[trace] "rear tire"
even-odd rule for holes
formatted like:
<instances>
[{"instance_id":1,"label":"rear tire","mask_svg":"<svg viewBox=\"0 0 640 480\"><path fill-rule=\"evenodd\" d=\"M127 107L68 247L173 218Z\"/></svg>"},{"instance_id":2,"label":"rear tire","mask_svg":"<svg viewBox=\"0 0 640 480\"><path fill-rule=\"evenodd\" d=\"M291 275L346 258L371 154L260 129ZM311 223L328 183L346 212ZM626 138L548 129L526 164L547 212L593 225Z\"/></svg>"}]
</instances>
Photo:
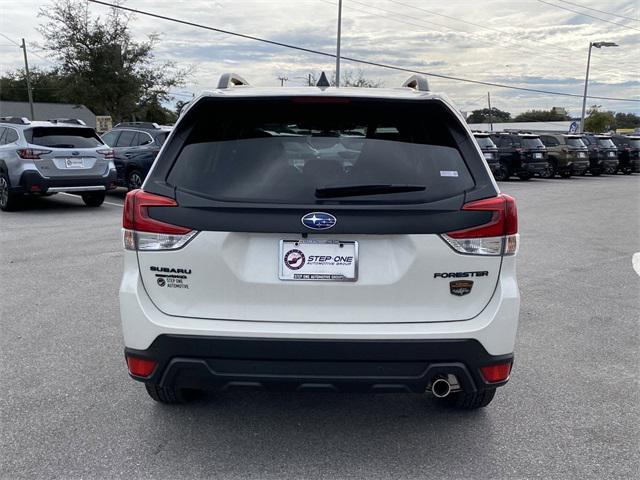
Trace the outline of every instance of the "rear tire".
<instances>
[{"instance_id":1,"label":"rear tire","mask_svg":"<svg viewBox=\"0 0 640 480\"><path fill-rule=\"evenodd\" d=\"M21 196L11 193L10 188L10 182L8 176L5 172L0 172L0 210L5 211L13 211L17 209L20 205Z\"/></svg>"},{"instance_id":2,"label":"rear tire","mask_svg":"<svg viewBox=\"0 0 640 480\"><path fill-rule=\"evenodd\" d=\"M624 174L627 175L631 175L632 173L632 169L630 168L625 168L623 171Z\"/></svg>"},{"instance_id":3,"label":"rear tire","mask_svg":"<svg viewBox=\"0 0 640 480\"><path fill-rule=\"evenodd\" d=\"M547 169L542 173L540 174L540 178L551 179L555 178L557 171L557 167L555 163L556 162L550 162L550 163Z\"/></svg>"},{"instance_id":4,"label":"rear tire","mask_svg":"<svg viewBox=\"0 0 640 480\"><path fill-rule=\"evenodd\" d=\"M527 181L531 179L532 177L533 176L529 173L518 174L519 179L523 181Z\"/></svg>"},{"instance_id":5,"label":"rear tire","mask_svg":"<svg viewBox=\"0 0 640 480\"><path fill-rule=\"evenodd\" d=\"M594 176L600 176L602 173L603 172L599 169L593 169L595 170L591 170L591 175Z\"/></svg>"},{"instance_id":6,"label":"rear tire","mask_svg":"<svg viewBox=\"0 0 640 480\"><path fill-rule=\"evenodd\" d=\"M500 162L498 170L494 173L494 177L496 181L505 181L509 179L510 175L509 169L508 168L504 162Z\"/></svg>"},{"instance_id":7,"label":"rear tire","mask_svg":"<svg viewBox=\"0 0 640 480\"><path fill-rule=\"evenodd\" d=\"M496 388L492 388L473 393L460 392L451 394L443 399L448 406L464 410L473 410L486 407L490 404L494 397L496 392Z\"/></svg>"},{"instance_id":8,"label":"rear tire","mask_svg":"<svg viewBox=\"0 0 640 480\"><path fill-rule=\"evenodd\" d=\"M104 192L89 192L81 194L84 203L89 207L97 207L101 206L105 199L106 193Z\"/></svg>"},{"instance_id":9,"label":"rear tire","mask_svg":"<svg viewBox=\"0 0 640 480\"><path fill-rule=\"evenodd\" d=\"M145 387L148 394L154 401L165 404L181 404L187 402L183 391L184 390L173 387L162 387L158 385L149 383L145 383Z\"/></svg>"}]
</instances>

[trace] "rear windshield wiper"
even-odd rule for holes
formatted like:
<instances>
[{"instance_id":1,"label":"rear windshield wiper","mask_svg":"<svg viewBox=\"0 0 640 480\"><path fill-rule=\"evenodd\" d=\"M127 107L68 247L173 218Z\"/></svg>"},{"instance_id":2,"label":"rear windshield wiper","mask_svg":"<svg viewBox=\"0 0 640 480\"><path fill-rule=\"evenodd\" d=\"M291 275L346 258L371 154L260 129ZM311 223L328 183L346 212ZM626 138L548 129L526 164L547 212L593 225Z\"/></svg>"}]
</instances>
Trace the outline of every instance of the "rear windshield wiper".
<instances>
[{"instance_id":1,"label":"rear windshield wiper","mask_svg":"<svg viewBox=\"0 0 640 480\"><path fill-rule=\"evenodd\" d=\"M399 193L423 191L427 188L423 185L393 184L363 184L361 185L329 186L318 187L315 192L316 197L321 198L343 197L371 195Z\"/></svg>"}]
</instances>

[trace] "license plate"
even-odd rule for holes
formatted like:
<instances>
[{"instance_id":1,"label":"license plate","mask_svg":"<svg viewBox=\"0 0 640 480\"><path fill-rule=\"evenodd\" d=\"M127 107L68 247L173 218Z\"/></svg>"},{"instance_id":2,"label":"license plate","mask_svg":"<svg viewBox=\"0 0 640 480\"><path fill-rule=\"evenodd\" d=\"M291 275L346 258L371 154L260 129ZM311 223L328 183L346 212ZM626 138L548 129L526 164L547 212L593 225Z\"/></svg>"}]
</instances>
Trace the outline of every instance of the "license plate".
<instances>
[{"instance_id":1,"label":"license plate","mask_svg":"<svg viewBox=\"0 0 640 480\"><path fill-rule=\"evenodd\" d=\"M493 154L491 153L484 153L484 157L487 159L493 159Z\"/></svg>"},{"instance_id":2,"label":"license plate","mask_svg":"<svg viewBox=\"0 0 640 480\"><path fill-rule=\"evenodd\" d=\"M65 161L65 167L71 169L84 168L84 163L82 158L66 158Z\"/></svg>"},{"instance_id":3,"label":"license plate","mask_svg":"<svg viewBox=\"0 0 640 480\"><path fill-rule=\"evenodd\" d=\"M322 240L280 240L279 273L280 280L307 281L356 281L358 273L357 263L358 259L358 244L354 241Z\"/></svg>"},{"instance_id":4,"label":"license plate","mask_svg":"<svg viewBox=\"0 0 640 480\"><path fill-rule=\"evenodd\" d=\"M615 152L608 152L608 156L610 157L614 157L615 156Z\"/></svg>"},{"instance_id":5,"label":"license plate","mask_svg":"<svg viewBox=\"0 0 640 480\"><path fill-rule=\"evenodd\" d=\"M543 158L543 154L541 153L534 153L534 157L535 159L539 159Z\"/></svg>"},{"instance_id":6,"label":"license plate","mask_svg":"<svg viewBox=\"0 0 640 480\"><path fill-rule=\"evenodd\" d=\"M586 157L586 153L584 152L579 152L577 156L579 157L577 158L584 158Z\"/></svg>"}]
</instances>

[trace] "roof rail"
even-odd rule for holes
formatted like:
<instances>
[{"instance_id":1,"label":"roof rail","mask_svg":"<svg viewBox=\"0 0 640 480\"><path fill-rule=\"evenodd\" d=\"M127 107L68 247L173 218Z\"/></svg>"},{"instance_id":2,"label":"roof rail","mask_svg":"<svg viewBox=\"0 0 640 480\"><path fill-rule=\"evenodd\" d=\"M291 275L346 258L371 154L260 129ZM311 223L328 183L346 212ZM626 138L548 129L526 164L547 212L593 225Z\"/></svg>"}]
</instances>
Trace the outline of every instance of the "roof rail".
<instances>
[{"instance_id":1,"label":"roof rail","mask_svg":"<svg viewBox=\"0 0 640 480\"><path fill-rule=\"evenodd\" d=\"M233 85L234 86L239 86L243 85L245 86L249 86L249 83L245 79L238 75L234 73L224 73L220 78L216 89L226 89Z\"/></svg>"},{"instance_id":2,"label":"roof rail","mask_svg":"<svg viewBox=\"0 0 640 480\"><path fill-rule=\"evenodd\" d=\"M160 129L160 127L157 123L153 122L132 121L130 122L121 122L115 125L114 128L121 127L135 127L153 129Z\"/></svg>"},{"instance_id":3,"label":"roof rail","mask_svg":"<svg viewBox=\"0 0 640 480\"><path fill-rule=\"evenodd\" d=\"M0 117L0 122L4 123L19 124L25 125L31 123L29 119L26 117L6 116L4 117Z\"/></svg>"},{"instance_id":4,"label":"roof rail","mask_svg":"<svg viewBox=\"0 0 640 480\"><path fill-rule=\"evenodd\" d=\"M408 78L401 86L404 87L412 88L418 91L430 91L428 81L426 77L422 75L415 74Z\"/></svg>"},{"instance_id":5,"label":"roof rail","mask_svg":"<svg viewBox=\"0 0 640 480\"><path fill-rule=\"evenodd\" d=\"M77 125L86 126L86 124L83 120L79 119L67 118L56 118L52 119L47 120L52 123L58 123L73 124Z\"/></svg>"}]
</instances>

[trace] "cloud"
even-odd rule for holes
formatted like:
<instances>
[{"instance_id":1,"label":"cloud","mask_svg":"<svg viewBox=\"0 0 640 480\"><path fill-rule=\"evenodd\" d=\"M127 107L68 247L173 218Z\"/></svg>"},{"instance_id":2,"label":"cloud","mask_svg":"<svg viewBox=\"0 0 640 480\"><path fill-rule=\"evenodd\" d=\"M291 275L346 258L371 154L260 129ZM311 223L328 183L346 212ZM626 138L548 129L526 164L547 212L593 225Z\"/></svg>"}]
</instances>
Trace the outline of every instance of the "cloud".
<instances>
[{"instance_id":1,"label":"cloud","mask_svg":"<svg viewBox=\"0 0 640 480\"><path fill-rule=\"evenodd\" d=\"M434 73L528 87L576 93L582 92L589 40L608 40L618 42L621 47L593 50L590 93L594 95L639 98L640 36L637 32L536 2L514 2L506 0L460 0L448 3L401 0L402 5L392 0L361 0L344 3L342 55ZM194 74L179 92L193 92L214 86L221 72L232 70L243 75L256 85L279 86L276 76L287 75L290 85L303 85L309 72L331 71L336 67L333 59L147 17L137 14L131 24L133 37L142 39L153 33L161 34L154 54L158 64L169 60L198 67ZM128 0L128 6L198 23L331 53L335 51L336 17L336 0L241 0L193 0L187 3L170 0ZM431 88L447 92L458 104L482 107L488 89L496 106L516 113L525 109L564 106L574 110L580 103L580 98L556 97L430 78ZM7 8L8 3L18 0L0 0L0 31L17 41L24 37L28 43L41 40L34 27L43 20L35 17L46 0L20 0L20 8ZM388 87L400 85L407 73L344 62L344 68L353 69L363 68L365 75L381 81ZM0 46L0 70L5 71L23 66L21 52L17 48ZM635 0L614 0L602 9L626 15L637 15ZM633 103L599 101L606 109L639 111L638 105ZM107 8L93 4L89 8L93 14L106 14ZM42 58L31 55L33 65L47 65Z\"/></svg>"}]
</instances>

